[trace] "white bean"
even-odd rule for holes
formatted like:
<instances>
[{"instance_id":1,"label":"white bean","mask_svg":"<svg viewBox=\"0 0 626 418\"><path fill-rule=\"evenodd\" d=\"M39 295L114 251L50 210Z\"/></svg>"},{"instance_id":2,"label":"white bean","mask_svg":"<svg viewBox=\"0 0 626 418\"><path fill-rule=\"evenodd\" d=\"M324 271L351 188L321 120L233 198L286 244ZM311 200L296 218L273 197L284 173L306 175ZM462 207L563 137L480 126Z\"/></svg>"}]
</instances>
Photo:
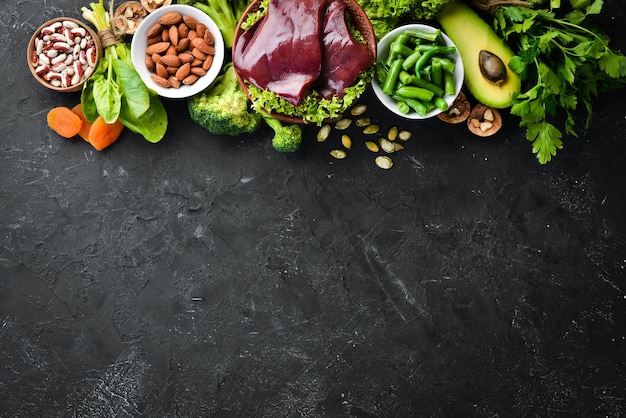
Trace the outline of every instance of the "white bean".
<instances>
[{"instance_id":1,"label":"white bean","mask_svg":"<svg viewBox=\"0 0 626 418\"><path fill-rule=\"evenodd\" d=\"M67 54L63 53L55 57L50 60L50 62L52 65L63 62L67 59Z\"/></svg>"}]
</instances>

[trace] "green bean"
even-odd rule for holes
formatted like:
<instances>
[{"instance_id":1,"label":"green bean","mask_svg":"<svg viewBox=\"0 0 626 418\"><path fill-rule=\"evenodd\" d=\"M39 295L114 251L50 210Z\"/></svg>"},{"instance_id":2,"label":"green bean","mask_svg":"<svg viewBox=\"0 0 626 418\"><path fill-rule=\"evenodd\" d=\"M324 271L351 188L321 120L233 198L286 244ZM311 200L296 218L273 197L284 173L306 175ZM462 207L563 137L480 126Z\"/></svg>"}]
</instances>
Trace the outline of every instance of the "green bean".
<instances>
[{"instance_id":1,"label":"green bean","mask_svg":"<svg viewBox=\"0 0 626 418\"><path fill-rule=\"evenodd\" d=\"M433 98L432 102L435 106L436 107L442 111L446 111L448 108L448 104L446 101L446 100L439 96L437 96Z\"/></svg>"},{"instance_id":2,"label":"green bean","mask_svg":"<svg viewBox=\"0 0 626 418\"><path fill-rule=\"evenodd\" d=\"M410 107L404 100L400 99L401 100L397 100L397 105L398 109L401 113L406 114L410 113L411 109Z\"/></svg>"},{"instance_id":3,"label":"green bean","mask_svg":"<svg viewBox=\"0 0 626 418\"><path fill-rule=\"evenodd\" d=\"M453 61L447 58L437 56L439 57L433 57L433 62L439 62L439 65L440 63L442 69L448 72L453 73L455 68L455 65Z\"/></svg>"},{"instance_id":4,"label":"green bean","mask_svg":"<svg viewBox=\"0 0 626 418\"><path fill-rule=\"evenodd\" d=\"M450 72L445 71L443 74L444 82L444 90L445 94L450 95L454 95L456 92L456 87L455 83L454 74Z\"/></svg>"},{"instance_id":5,"label":"green bean","mask_svg":"<svg viewBox=\"0 0 626 418\"><path fill-rule=\"evenodd\" d=\"M440 87L433 83L423 78L419 78L415 77L412 81L412 84L418 87L419 87L425 88L434 92L435 96L443 96L444 94L444 90Z\"/></svg>"},{"instance_id":6,"label":"green bean","mask_svg":"<svg viewBox=\"0 0 626 418\"><path fill-rule=\"evenodd\" d=\"M413 86L402 86L395 89L395 94L401 97L408 98L417 99L421 100L428 101L432 100L434 96L434 92L430 90L424 88Z\"/></svg>"},{"instance_id":7,"label":"green bean","mask_svg":"<svg viewBox=\"0 0 626 418\"><path fill-rule=\"evenodd\" d=\"M429 111L426 105L420 101L416 99L406 98L395 95L391 97L399 103L401 102L415 111L418 115L423 116Z\"/></svg>"},{"instance_id":8,"label":"green bean","mask_svg":"<svg viewBox=\"0 0 626 418\"><path fill-rule=\"evenodd\" d=\"M397 54L405 58L413 54L414 50L413 50L405 45L398 43L394 41L394 42L391 43L390 48L390 52L394 54Z\"/></svg>"},{"instance_id":9,"label":"green bean","mask_svg":"<svg viewBox=\"0 0 626 418\"><path fill-rule=\"evenodd\" d=\"M403 63L403 69L406 70L415 66L416 63L423 53L415 49L410 55L406 57Z\"/></svg>"},{"instance_id":10,"label":"green bean","mask_svg":"<svg viewBox=\"0 0 626 418\"><path fill-rule=\"evenodd\" d=\"M417 30L407 30L402 33L412 37L426 40L432 42L437 42L441 40L441 32L438 28L436 31L430 32L423 31Z\"/></svg>"},{"instance_id":11,"label":"green bean","mask_svg":"<svg viewBox=\"0 0 626 418\"><path fill-rule=\"evenodd\" d=\"M393 94L399 75L402 69L402 65L403 59L395 59L391 65L388 73L384 83L382 87L383 94L389 95Z\"/></svg>"},{"instance_id":12,"label":"green bean","mask_svg":"<svg viewBox=\"0 0 626 418\"><path fill-rule=\"evenodd\" d=\"M413 84L415 80L415 77L407 72L405 71L401 71L399 75L399 80L405 85Z\"/></svg>"},{"instance_id":13,"label":"green bean","mask_svg":"<svg viewBox=\"0 0 626 418\"><path fill-rule=\"evenodd\" d=\"M388 69L386 65L382 63L377 63L375 66L375 76L380 85L384 85L388 73Z\"/></svg>"},{"instance_id":14,"label":"green bean","mask_svg":"<svg viewBox=\"0 0 626 418\"><path fill-rule=\"evenodd\" d=\"M420 56L415 65L415 73L416 73L420 72L423 67L429 62L438 51L438 47L433 48L426 51Z\"/></svg>"},{"instance_id":15,"label":"green bean","mask_svg":"<svg viewBox=\"0 0 626 418\"><path fill-rule=\"evenodd\" d=\"M431 79L432 83L438 86L442 86L443 84L442 68L440 62L434 59L433 60L431 66Z\"/></svg>"}]
</instances>

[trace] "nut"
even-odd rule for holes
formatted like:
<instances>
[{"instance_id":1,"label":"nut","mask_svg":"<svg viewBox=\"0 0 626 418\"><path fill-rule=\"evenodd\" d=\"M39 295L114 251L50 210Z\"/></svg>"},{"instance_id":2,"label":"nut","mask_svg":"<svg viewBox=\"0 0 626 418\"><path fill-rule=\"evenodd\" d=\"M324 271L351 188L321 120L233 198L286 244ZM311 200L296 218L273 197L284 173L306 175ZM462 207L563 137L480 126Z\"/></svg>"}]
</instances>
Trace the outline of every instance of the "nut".
<instances>
[{"instance_id":1,"label":"nut","mask_svg":"<svg viewBox=\"0 0 626 418\"><path fill-rule=\"evenodd\" d=\"M154 75L153 80L158 86L166 88L179 88L185 85L194 84L198 79L206 74L213 64L214 46L207 43L206 38L210 32L205 25L200 24L192 17L183 15L177 12L168 12L159 18L158 22L150 27L148 41L146 48L146 68ZM192 27L196 28L200 27L203 32L204 38L198 36Z\"/></svg>"},{"instance_id":2,"label":"nut","mask_svg":"<svg viewBox=\"0 0 626 418\"><path fill-rule=\"evenodd\" d=\"M159 23L164 26L175 25L183 21L182 15L180 13L176 12L168 12L159 18L158 23Z\"/></svg>"}]
</instances>

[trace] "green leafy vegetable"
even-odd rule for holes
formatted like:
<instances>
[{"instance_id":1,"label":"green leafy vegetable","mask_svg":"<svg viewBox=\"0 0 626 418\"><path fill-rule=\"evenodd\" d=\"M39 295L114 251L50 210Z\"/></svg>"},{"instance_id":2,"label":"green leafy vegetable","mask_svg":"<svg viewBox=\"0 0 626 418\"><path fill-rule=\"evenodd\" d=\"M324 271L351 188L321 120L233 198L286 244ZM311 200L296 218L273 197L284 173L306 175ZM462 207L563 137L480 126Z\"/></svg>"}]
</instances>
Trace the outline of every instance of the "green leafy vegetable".
<instances>
[{"instance_id":1,"label":"green leafy vegetable","mask_svg":"<svg viewBox=\"0 0 626 418\"><path fill-rule=\"evenodd\" d=\"M146 87L132 64L129 45L123 41L112 45L106 46L103 57L99 62L97 68L84 85L81 94L81 102L84 114L87 120L94 122L99 115L109 124L114 123L118 119L132 131L141 135L150 142L159 142L165 134L167 127L167 113L157 94ZM95 26L98 32L111 30L110 17L103 4L103 0L96 3L90 3L90 9L86 7L82 8L83 17Z\"/></svg>"},{"instance_id":2,"label":"green leafy vegetable","mask_svg":"<svg viewBox=\"0 0 626 418\"><path fill-rule=\"evenodd\" d=\"M211 17L222 33L226 46L231 48L237 24L239 19L243 14L247 7L249 2L245 0L179 0L178 3L193 6L203 11Z\"/></svg>"},{"instance_id":3,"label":"green leafy vegetable","mask_svg":"<svg viewBox=\"0 0 626 418\"><path fill-rule=\"evenodd\" d=\"M590 24L587 17L601 13L603 0L595 0L584 6L558 16L560 2L551 1L552 9L537 9L508 6L500 7L494 16L494 28L517 54L508 66L522 78L523 87L521 92L514 97L511 113L521 118L520 126L526 128L526 137L532 144L532 149L541 165L549 162L563 146L563 132L553 124L560 116L564 116L564 132L574 137L579 137L575 127L576 114L581 104L587 112L585 128L589 128L592 118L592 100L601 92L622 86L626 81L626 57L609 46L609 37Z\"/></svg>"},{"instance_id":4,"label":"green leafy vegetable","mask_svg":"<svg viewBox=\"0 0 626 418\"><path fill-rule=\"evenodd\" d=\"M356 0L367 15L371 22L376 36L379 40L385 35L403 23L410 21L421 20L431 20L441 9L444 5L453 0Z\"/></svg>"}]
</instances>

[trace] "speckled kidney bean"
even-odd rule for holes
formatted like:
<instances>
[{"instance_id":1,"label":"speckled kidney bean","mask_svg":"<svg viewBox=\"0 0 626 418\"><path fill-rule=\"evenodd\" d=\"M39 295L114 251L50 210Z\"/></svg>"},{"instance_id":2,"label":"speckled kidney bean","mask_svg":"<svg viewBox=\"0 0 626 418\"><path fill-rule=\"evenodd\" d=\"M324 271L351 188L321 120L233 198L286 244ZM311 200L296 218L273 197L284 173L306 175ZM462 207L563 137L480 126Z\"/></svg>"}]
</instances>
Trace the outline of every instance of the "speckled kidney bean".
<instances>
[{"instance_id":1,"label":"speckled kidney bean","mask_svg":"<svg viewBox=\"0 0 626 418\"><path fill-rule=\"evenodd\" d=\"M87 30L71 20L64 20L55 22L43 28L34 40L34 49L31 61L37 75L41 77L52 85L58 87L71 87L81 82L92 74L95 68L97 53L95 41Z\"/></svg>"}]
</instances>

